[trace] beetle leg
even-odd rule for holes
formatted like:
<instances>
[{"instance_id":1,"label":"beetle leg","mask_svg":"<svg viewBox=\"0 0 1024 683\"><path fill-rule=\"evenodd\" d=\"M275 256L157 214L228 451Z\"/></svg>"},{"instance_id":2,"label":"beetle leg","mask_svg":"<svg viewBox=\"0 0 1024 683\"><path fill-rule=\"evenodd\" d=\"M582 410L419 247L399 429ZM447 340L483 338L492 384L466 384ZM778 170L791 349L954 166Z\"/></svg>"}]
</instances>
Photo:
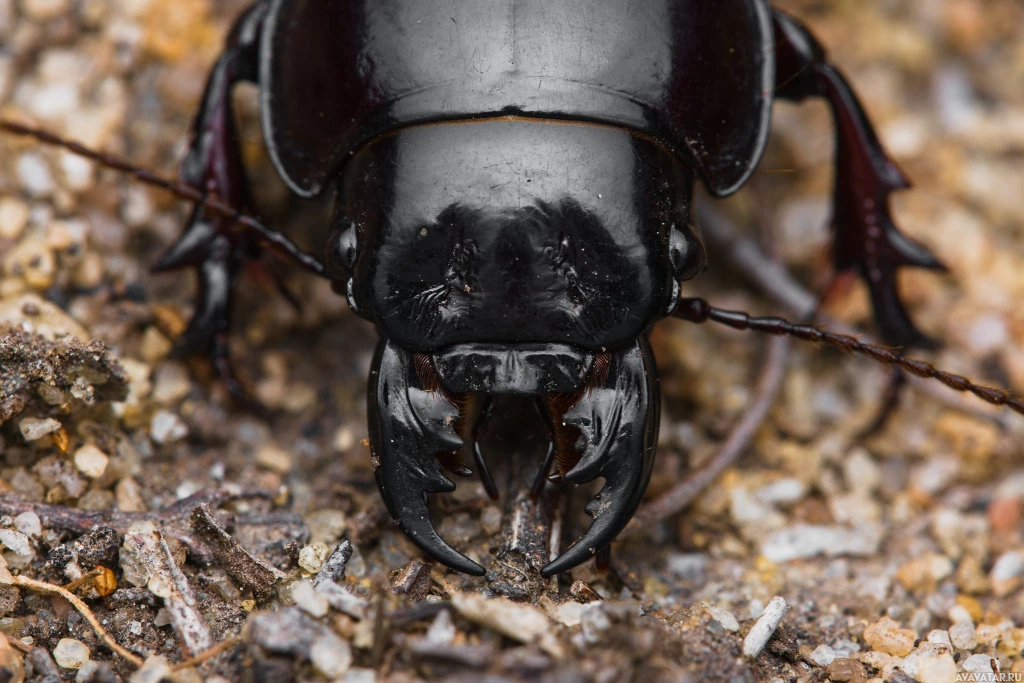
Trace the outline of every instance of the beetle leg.
<instances>
[{"instance_id":1,"label":"beetle leg","mask_svg":"<svg viewBox=\"0 0 1024 683\"><path fill-rule=\"evenodd\" d=\"M205 211L201 202L193 211L183 233L164 253L153 268L157 272L189 267L197 269L199 292L196 310L179 345L188 351L209 353L220 376L232 394L248 406L255 406L234 374L229 358L227 340L229 329L232 287L243 265L256 263L261 257L260 237L239 227L234 220ZM223 53L211 71L200 109L194 122L190 146L181 168L181 177L184 182L244 213L251 207L251 195L240 148L231 97L234 84L257 81L259 34L270 3L263 1L255 4L235 23Z\"/></svg>"},{"instance_id":2,"label":"beetle leg","mask_svg":"<svg viewBox=\"0 0 1024 683\"><path fill-rule=\"evenodd\" d=\"M908 315L897 291L896 271L899 267L913 266L940 271L947 269L928 249L904 236L891 220L888 197L893 191L908 188L910 183L895 163L887 156L859 100L842 73L829 62L824 49L804 25L780 11L774 10L777 96L794 102L813 97L825 98L832 109L836 130L834 213L834 237L831 256L836 272L855 271L867 282L877 322L885 341L893 345L931 347L936 343L918 330Z\"/></svg>"},{"instance_id":3,"label":"beetle leg","mask_svg":"<svg viewBox=\"0 0 1024 683\"><path fill-rule=\"evenodd\" d=\"M494 397L488 394L483 397L483 403L473 425L471 436L473 443L474 462L479 472L480 479L489 497L493 500L498 500L499 492L485 461L481 449L481 440L482 440L493 411Z\"/></svg>"},{"instance_id":4,"label":"beetle leg","mask_svg":"<svg viewBox=\"0 0 1024 683\"><path fill-rule=\"evenodd\" d=\"M437 458L437 453L448 453L462 448L463 442L456 428L460 415L459 408L432 387L425 386L416 370L414 355L385 340L378 347L371 372L368 407L371 449L377 484L389 512L412 542L430 557L456 570L473 575L484 575L484 568L454 549L439 536L429 516L426 494L451 492L456 485L443 474Z\"/></svg>"},{"instance_id":5,"label":"beetle leg","mask_svg":"<svg viewBox=\"0 0 1024 683\"><path fill-rule=\"evenodd\" d=\"M575 449L581 454L578 462L563 477L568 483L581 484L603 476L605 484L586 509L593 521L586 533L557 558L542 569L543 576L550 576L570 569L593 557L612 542L626 525L640 504L651 474L657 437L660 402L653 355L646 339L640 339L634 346L609 354L610 365L603 380L590 388L561 416L565 426L580 430Z\"/></svg>"}]
</instances>

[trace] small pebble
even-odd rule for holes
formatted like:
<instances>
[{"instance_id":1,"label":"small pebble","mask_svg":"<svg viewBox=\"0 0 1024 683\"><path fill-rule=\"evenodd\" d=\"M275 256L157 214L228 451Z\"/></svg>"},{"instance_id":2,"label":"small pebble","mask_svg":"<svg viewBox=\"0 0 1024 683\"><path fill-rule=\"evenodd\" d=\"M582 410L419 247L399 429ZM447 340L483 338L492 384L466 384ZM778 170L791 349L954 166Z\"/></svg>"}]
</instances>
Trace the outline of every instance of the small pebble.
<instances>
[{"instance_id":1,"label":"small pebble","mask_svg":"<svg viewBox=\"0 0 1024 683\"><path fill-rule=\"evenodd\" d=\"M908 590L913 591L926 590L933 587L939 582L952 574L954 568L951 560L943 555L935 553L929 553L908 562L901 566L897 572L896 577Z\"/></svg>"},{"instance_id":2,"label":"small pebble","mask_svg":"<svg viewBox=\"0 0 1024 683\"><path fill-rule=\"evenodd\" d=\"M14 240L18 238L27 224L30 214L29 206L19 199L11 197L5 197L0 200L0 238Z\"/></svg>"},{"instance_id":3,"label":"small pebble","mask_svg":"<svg viewBox=\"0 0 1024 683\"><path fill-rule=\"evenodd\" d=\"M191 381L187 369L183 364L176 362L163 362L157 368L153 377L153 388L151 396L156 403L166 406L175 405L187 396L191 390Z\"/></svg>"},{"instance_id":4,"label":"small pebble","mask_svg":"<svg viewBox=\"0 0 1024 683\"><path fill-rule=\"evenodd\" d=\"M53 433L60 429L62 425L59 421L52 418L41 419L28 417L23 419L19 423L19 428L26 441L33 441Z\"/></svg>"},{"instance_id":5,"label":"small pebble","mask_svg":"<svg viewBox=\"0 0 1024 683\"><path fill-rule=\"evenodd\" d=\"M1017 588L1024 573L1024 552L1018 551L1008 551L1000 556L996 561L990 573L990 579L993 592L998 597L1005 596Z\"/></svg>"},{"instance_id":6,"label":"small pebble","mask_svg":"<svg viewBox=\"0 0 1024 683\"><path fill-rule=\"evenodd\" d=\"M310 660L317 671L328 678L337 678L348 672L352 662L352 653L349 644L330 631L326 631L312 643L310 650Z\"/></svg>"},{"instance_id":7,"label":"small pebble","mask_svg":"<svg viewBox=\"0 0 1024 683\"><path fill-rule=\"evenodd\" d=\"M996 673L992 665L992 657L987 654L977 654L969 657L962 663L962 673L985 673L989 674Z\"/></svg>"},{"instance_id":8,"label":"small pebble","mask_svg":"<svg viewBox=\"0 0 1024 683\"><path fill-rule=\"evenodd\" d=\"M68 638L62 638L58 642L52 653L57 664L63 668L78 669L88 661L90 657L90 649L82 642L76 639Z\"/></svg>"},{"instance_id":9,"label":"small pebble","mask_svg":"<svg viewBox=\"0 0 1024 683\"><path fill-rule=\"evenodd\" d=\"M16 162L16 173L23 188L30 196L38 198L49 196L55 190L55 184L49 168L43 158L38 154L29 152L21 155Z\"/></svg>"},{"instance_id":10,"label":"small pebble","mask_svg":"<svg viewBox=\"0 0 1024 683\"><path fill-rule=\"evenodd\" d=\"M141 668L135 671L129 679L129 683L160 683L171 675L171 669L167 658L161 655L155 655L147 658Z\"/></svg>"},{"instance_id":11,"label":"small pebble","mask_svg":"<svg viewBox=\"0 0 1024 683\"><path fill-rule=\"evenodd\" d=\"M945 645L952 648L952 643L948 631L936 629L931 631L927 635L927 641L934 644L941 645Z\"/></svg>"},{"instance_id":12,"label":"small pebble","mask_svg":"<svg viewBox=\"0 0 1024 683\"><path fill-rule=\"evenodd\" d=\"M150 434L153 440L159 444L163 444L175 442L185 438L188 434L188 427L177 414L163 410L155 412L150 424Z\"/></svg>"},{"instance_id":13,"label":"small pebble","mask_svg":"<svg viewBox=\"0 0 1024 683\"><path fill-rule=\"evenodd\" d=\"M739 624L737 619L731 612L717 607L711 606L708 611L717 623L718 622L726 631L737 632L739 629Z\"/></svg>"},{"instance_id":14,"label":"small pebble","mask_svg":"<svg viewBox=\"0 0 1024 683\"><path fill-rule=\"evenodd\" d=\"M74 459L74 463L76 467L82 474L91 479L96 479L102 476L106 470L109 462L108 456L101 450L93 444L86 444L81 447L75 452Z\"/></svg>"},{"instance_id":15,"label":"small pebble","mask_svg":"<svg viewBox=\"0 0 1024 683\"><path fill-rule=\"evenodd\" d=\"M502 512L498 507L493 505L487 505L482 511L480 517L480 523L481 527L486 534L491 535L497 534L501 530Z\"/></svg>"},{"instance_id":16,"label":"small pebble","mask_svg":"<svg viewBox=\"0 0 1024 683\"><path fill-rule=\"evenodd\" d=\"M292 468L292 457L290 453L272 444L266 444L258 449L256 453L256 461L259 465L279 474L287 474Z\"/></svg>"},{"instance_id":17,"label":"small pebble","mask_svg":"<svg viewBox=\"0 0 1024 683\"><path fill-rule=\"evenodd\" d=\"M881 525L868 523L852 528L836 525L834 526L799 524L771 533L761 544L761 554L773 562L780 563L798 559L805 559L824 554L828 556L850 555L855 556L869 556L877 553L882 540L883 533Z\"/></svg>"},{"instance_id":18,"label":"small pebble","mask_svg":"<svg viewBox=\"0 0 1024 683\"><path fill-rule=\"evenodd\" d=\"M343 426L338 429L335 434L332 445L334 451L340 453L346 452L354 446L355 442L355 436L351 427Z\"/></svg>"},{"instance_id":19,"label":"small pebble","mask_svg":"<svg viewBox=\"0 0 1024 683\"><path fill-rule=\"evenodd\" d=\"M432 622L425 636L428 642L441 645L448 644L454 641L457 631L449 610L443 610L437 614Z\"/></svg>"},{"instance_id":20,"label":"small pebble","mask_svg":"<svg viewBox=\"0 0 1024 683\"><path fill-rule=\"evenodd\" d=\"M672 575L681 580L696 582L701 581L707 568L708 560L707 555L700 553L677 553L669 556L667 562L667 568ZM758 616L763 609L763 605L757 611Z\"/></svg>"},{"instance_id":21,"label":"small pebble","mask_svg":"<svg viewBox=\"0 0 1024 683\"><path fill-rule=\"evenodd\" d=\"M82 665L78 670L75 679L75 683L88 683L94 680L99 668L99 663L92 660L89 660Z\"/></svg>"},{"instance_id":22,"label":"small pebble","mask_svg":"<svg viewBox=\"0 0 1024 683\"><path fill-rule=\"evenodd\" d=\"M866 675L864 665L854 659L844 658L836 658L828 666L828 676L831 681L846 683L856 683L866 681Z\"/></svg>"},{"instance_id":23,"label":"small pebble","mask_svg":"<svg viewBox=\"0 0 1024 683\"><path fill-rule=\"evenodd\" d=\"M300 551L298 561L301 568L310 573L315 574L321 570L330 550L326 544L317 542L304 547Z\"/></svg>"},{"instance_id":24,"label":"small pebble","mask_svg":"<svg viewBox=\"0 0 1024 683\"><path fill-rule=\"evenodd\" d=\"M36 537L40 535L42 531L41 521L38 515L32 511L27 511L15 517L14 524L17 529L28 536L32 537Z\"/></svg>"},{"instance_id":25,"label":"small pebble","mask_svg":"<svg viewBox=\"0 0 1024 683\"><path fill-rule=\"evenodd\" d=\"M949 629L948 634L952 645L958 649L970 651L978 646L974 624L969 621L962 621L952 625Z\"/></svg>"},{"instance_id":26,"label":"small pebble","mask_svg":"<svg viewBox=\"0 0 1024 683\"><path fill-rule=\"evenodd\" d=\"M819 666L823 667L827 667L833 663L836 659L837 655L833 648L823 644L813 650L810 656L812 661Z\"/></svg>"},{"instance_id":27,"label":"small pebble","mask_svg":"<svg viewBox=\"0 0 1024 683\"><path fill-rule=\"evenodd\" d=\"M0 528L0 542L10 550L16 554L22 556L31 556L34 552L30 540L26 535L18 531L12 529Z\"/></svg>"},{"instance_id":28,"label":"small pebble","mask_svg":"<svg viewBox=\"0 0 1024 683\"><path fill-rule=\"evenodd\" d=\"M922 683L947 683L954 680L956 675L956 663L953 658L951 651L942 649L929 648L923 649L918 653L916 679Z\"/></svg>"},{"instance_id":29,"label":"small pebble","mask_svg":"<svg viewBox=\"0 0 1024 683\"><path fill-rule=\"evenodd\" d=\"M311 581L305 579L296 582L291 591L291 596L297 606L311 616L319 618L325 616L329 609L329 604L327 598L316 591Z\"/></svg>"},{"instance_id":30,"label":"small pebble","mask_svg":"<svg viewBox=\"0 0 1024 683\"><path fill-rule=\"evenodd\" d=\"M865 628L863 638L875 650L902 658L907 655L914 649L915 635L913 631L901 627L899 623L888 617L884 617Z\"/></svg>"}]
</instances>

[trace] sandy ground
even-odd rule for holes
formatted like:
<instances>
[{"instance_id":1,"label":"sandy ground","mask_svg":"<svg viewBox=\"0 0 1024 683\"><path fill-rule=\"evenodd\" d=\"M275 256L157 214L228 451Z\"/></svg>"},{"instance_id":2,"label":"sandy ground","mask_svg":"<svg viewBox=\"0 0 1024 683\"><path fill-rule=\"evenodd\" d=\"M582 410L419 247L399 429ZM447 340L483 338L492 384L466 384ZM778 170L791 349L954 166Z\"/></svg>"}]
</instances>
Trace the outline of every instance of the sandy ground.
<instances>
[{"instance_id":1,"label":"sandy ground","mask_svg":"<svg viewBox=\"0 0 1024 683\"><path fill-rule=\"evenodd\" d=\"M947 681L960 672L1024 672L1023 419L911 386L884 431L862 439L889 381L886 369L833 352L793 346L779 398L740 460L686 512L643 527L616 546L610 573L585 566L553 582L525 582L519 593L492 577L470 580L426 563L388 520L373 483L365 423L365 377L376 338L325 284L293 272L287 278L306 304L298 314L264 281L248 277L240 287L233 352L244 380L272 413L262 418L236 408L205 363L172 352L192 309L193 276L185 272L153 275L148 268L179 231L189 208L177 200L58 150L7 137L0 144L0 416L0 537L8 570L0 572L0 669L33 680L391 680L896 680ZM916 322L945 346L926 357L942 367L1024 392L1024 31L1024 6L1017 0L787 1L776 4L806 19L856 86L887 147L915 186L892 197L896 222L949 265L949 274L906 272L900 282ZM0 110L173 176L205 78L229 24L244 5L239 0L0 0ZM764 338L667 321L651 335L663 377L663 433L648 499L654 500L717 451L751 401L768 346ZM771 145L758 175L740 194L715 208L725 221L778 257L809 292L826 282L832 138L824 105L778 106ZM262 217L318 252L324 207L298 206L272 174L255 124L255 91L243 88L238 101ZM469 480L445 504L441 533L487 565L501 548L506 509ZM793 314L729 267L730 254L711 249L711 269L688 289L730 309ZM767 649L752 662L742 656L743 637L774 595L791 606ZM842 324L872 333L867 294L857 285L828 304L827 313ZM123 653L115 653L77 608L30 581L67 585L75 591ZM574 494L566 529L578 531L585 494ZM185 661L219 642L224 648L202 663ZM335 550L344 537L354 548L344 568Z\"/></svg>"}]
</instances>

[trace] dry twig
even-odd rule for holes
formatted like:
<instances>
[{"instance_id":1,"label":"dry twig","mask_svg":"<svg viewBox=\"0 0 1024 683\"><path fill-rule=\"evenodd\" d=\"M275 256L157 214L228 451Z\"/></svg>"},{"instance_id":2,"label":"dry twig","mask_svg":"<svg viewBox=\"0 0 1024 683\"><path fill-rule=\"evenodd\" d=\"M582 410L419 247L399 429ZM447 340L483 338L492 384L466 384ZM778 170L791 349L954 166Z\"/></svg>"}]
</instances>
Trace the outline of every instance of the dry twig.
<instances>
[{"instance_id":1,"label":"dry twig","mask_svg":"<svg viewBox=\"0 0 1024 683\"><path fill-rule=\"evenodd\" d=\"M234 646L243 642L243 639L239 636L232 636L214 645L208 649L192 657L172 666L170 671L174 672L185 669L198 666L213 658Z\"/></svg>"},{"instance_id":2,"label":"dry twig","mask_svg":"<svg viewBox=\"0 0 1024 683\"><path fill-rule=\"evenodd\" d=\"M12 577L12 585L48 595L57 595L66 599L86 620L103 643L114 652L138 668L143 664L143 659L119 645L116 641L104 628L91 610L79 597L60 586L18 575Z\"/></svg>"},{"instance_id":3,"label":"dry twig","mask_svg":"<svg viewBox=\"0 0 1024 683\"><path fill-rule=\"evenodd\" d=\"M226 532L213 515L211 507L204 503L194 507L190 516L190 524L198 538L211 552L215 562L243 587L252 590L257 599L262 599L270 595L276 582L284 577L283 573L247 552L239 543Z\"/></svg>"},{"instance_id":4,"label":"dry twig","mask_svg":"<svg viewBox=\"0 0 1024 683\"><path fill-rule=\"evenodd\" d=\"M827 324L831 331L846 334L854 334L864 343L873 343L871 337L827 316L817 315L818 299L791 275L785 267L769 258L755 241L742 235L721 212L703 200L699 205L703 235L707 242L726 258L730 264L778 305L785 308L801 319L813 319ZM1005 419L997 409L977 405L943 386L931 381L915 377L908 377L909 382L917 389L942 405L975 417L1005 425Z\"/></svg>"},{"instance_id":5,"label":"dry twig","mask_svg":"<svg viewBox=\"0 0 1024 683\"><path fill-rule=\"evenodd\" d=\"M707 488L710 484L736 461L750 442L759 427L765 419L778 393L783 379L789 345L785 339L777 338L771 340L767 359L756 389L755 398L720 448L704 466L653 502L642 507L622 535L624 537L632 534L653 522L657 522L680 512Z\"/></svg>"}]
</instances>

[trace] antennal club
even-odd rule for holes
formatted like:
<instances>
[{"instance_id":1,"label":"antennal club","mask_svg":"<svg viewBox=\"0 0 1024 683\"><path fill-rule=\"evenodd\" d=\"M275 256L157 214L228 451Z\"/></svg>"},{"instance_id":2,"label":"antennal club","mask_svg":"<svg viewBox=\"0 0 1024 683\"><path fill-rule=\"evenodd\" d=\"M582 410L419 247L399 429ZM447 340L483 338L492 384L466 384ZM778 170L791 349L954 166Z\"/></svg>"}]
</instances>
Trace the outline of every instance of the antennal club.
<instances>
[{"instance_id":1,"label":"antennal club","mask_svg":"<svg viewBox=\"0 0 1024 683\"><path fill-rule=\"evenodd\" d=\"M780 336L790 337L816 343L824 343L850 353L869 357L888 366L895 366L913 375L928 379L934 379L959 392L968 392L993 405L1007 407L1024 416L1024 402L1004 390L979 385L965 377L940 370L926 362L902 356L888 347L863 342L853 336L828 332L814 326L794 323L778 317L753 317L746 313L715 308L702 298L682 298L673 311L673 316L695 323L716 322L738 330L750 330Z\"/></svg>"},{"instance_id":2,"label":"antennal club","mask_svg":"<svg viewBox=\"0 0 1024 683\"><path fill-rule=\"evenodd\" d=\"M201 205L206 209L231 220L255 232L264 244L297 263L308 272L325 277L325 267L318 259L302 250L286 236L265 226L257 220L238 211L227 204L185 183L170 179L138 166L119 156L94 150L76 141L70 140L47 130L0 117L0 130L19 137L29 137L41 143L62 148L109 168L122 172L145 184L160 188L182 199Z\"/></svg>"}]
</instances>

